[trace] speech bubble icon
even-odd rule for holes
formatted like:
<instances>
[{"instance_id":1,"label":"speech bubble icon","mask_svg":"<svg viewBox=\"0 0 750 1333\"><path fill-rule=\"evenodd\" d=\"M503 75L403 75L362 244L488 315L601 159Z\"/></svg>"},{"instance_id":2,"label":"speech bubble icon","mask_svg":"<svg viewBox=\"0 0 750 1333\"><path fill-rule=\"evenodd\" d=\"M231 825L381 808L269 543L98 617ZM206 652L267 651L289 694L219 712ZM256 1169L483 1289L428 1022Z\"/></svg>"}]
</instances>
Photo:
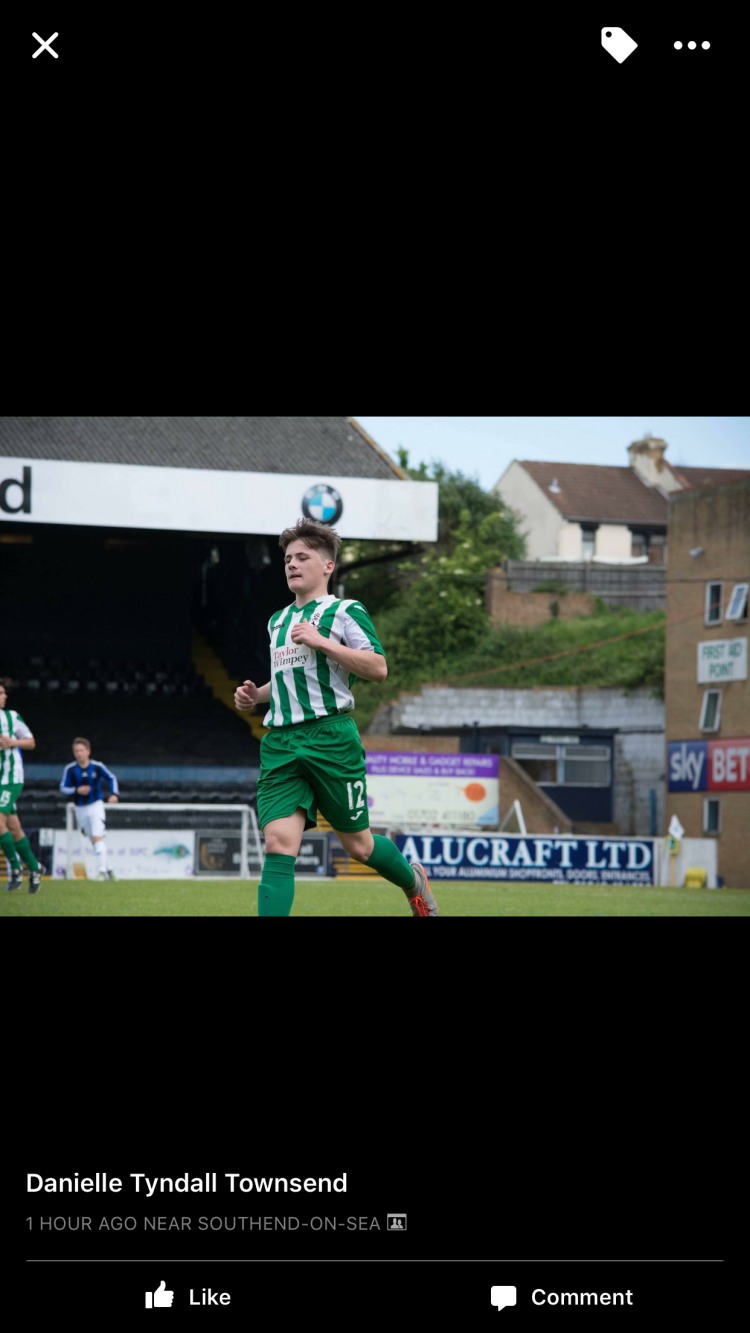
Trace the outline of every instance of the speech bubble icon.
<instances>
[{"instance_id":1,"label":"speech bubble icon","mask_svg":"<svg viewBox=\"0 0 750 1333\"><path fill-rule=\"evenodd\" d=\"M491 1289L491 1304L497 1307L499 1311L508 1306L515 1306L517 1302L517 1289L513 1286L493 1286Z\"/></svg>"}]
</instances>

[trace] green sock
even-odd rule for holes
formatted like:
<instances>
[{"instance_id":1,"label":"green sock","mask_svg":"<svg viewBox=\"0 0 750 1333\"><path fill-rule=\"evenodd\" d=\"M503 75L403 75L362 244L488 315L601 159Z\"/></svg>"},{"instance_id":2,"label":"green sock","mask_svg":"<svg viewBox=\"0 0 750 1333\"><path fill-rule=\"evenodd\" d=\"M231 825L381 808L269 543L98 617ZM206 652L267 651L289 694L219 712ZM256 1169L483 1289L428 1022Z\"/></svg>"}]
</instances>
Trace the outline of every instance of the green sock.
<instances>
[{"instance_id":1,"label":"green sock","mask_svg":"<svg viewBox=\"0 0 750 1333\"><path fill-rule=\"evenodd\" d=\"M4 834L0 835L0 848L2 848L10 867L15 870L20 870L21 866L20 862L16 854L14 840L11 832L8 831Z\"/></svg>"},{"instance_id":2,"label":"green sock","mask_svg":"<svg viewBox=\"0 0 750 1333\"><path fill-rule=\"evenodd\" d=\"M23 838L15 842L15 849L17 853L21 857L32 872L36 872L39 868L39 863L33 852L29 842L28 838L25 834Z\"/></svg>"},{"instance_id":3,"label":"green sock","mask_svg":"<svg viewBox=\"0 0 750 1333\"><path fill-rule=\"evenodd\" d=\"M404 890L409 897L416 884L414 871L394 843L389 839L380 835L373 835L374 849L366 864L374 868L381 877L393 883Z\"/></svg>"},{"instance_id":4,"label":"green sock","mask_svg":"<svg viewBox=\"0 0 750 1333\"><path fill-rule=\"evenodd\" d=\"M268 916L285 917L290 915L295 893L294 876L296 857L290 855L274 854L266 854L261 880L258 891L258 916Z\"/></svg>"}]
</instances>

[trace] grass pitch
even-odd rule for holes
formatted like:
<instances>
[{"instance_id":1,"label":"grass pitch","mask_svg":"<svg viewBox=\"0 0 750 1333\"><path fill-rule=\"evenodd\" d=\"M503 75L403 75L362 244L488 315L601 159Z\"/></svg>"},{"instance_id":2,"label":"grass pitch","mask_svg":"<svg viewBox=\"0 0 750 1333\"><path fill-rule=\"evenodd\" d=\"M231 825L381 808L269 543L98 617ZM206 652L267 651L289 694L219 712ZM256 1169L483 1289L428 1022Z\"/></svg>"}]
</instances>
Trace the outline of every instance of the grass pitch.
<instances>
[{"instance_id":1,"label":"grass pitch","mask_svg":"<svg viewBox=\"0 0 750 1333\"><path fill-rule=\"evenodd\" d=\"M444 917L498 916L503 917L750 916L750 890L697 890L663 887L591 886L514 883L438 881L432 886ZM257 916L257 881L208 880L72 881L46 879L37 895L29 895L25 888L13 894L0 891L0 915L11 917L84 916ZM388 916L411 917L403 892L383 881L341 881L297 882L292 916L351 917Z\"/></svg>"}]
</instances>

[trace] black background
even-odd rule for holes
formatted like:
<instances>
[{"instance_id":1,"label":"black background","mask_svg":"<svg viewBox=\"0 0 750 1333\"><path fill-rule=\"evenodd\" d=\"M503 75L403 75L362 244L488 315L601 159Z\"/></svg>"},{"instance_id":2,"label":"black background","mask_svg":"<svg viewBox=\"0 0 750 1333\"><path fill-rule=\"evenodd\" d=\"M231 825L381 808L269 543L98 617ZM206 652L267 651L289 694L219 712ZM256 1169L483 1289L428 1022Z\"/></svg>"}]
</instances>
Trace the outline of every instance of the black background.
<instances>
[{"instance_id":1,"label":"black background","mask_svg":"<svg viewBox=\"0 0 750 1333\"><path fill-rule=\"evenodd\" d=\"M41 921L4 948L6 1295L24 1298L29 1320L72 1318L80 1328L134 1327L147 1291L165 1280L186 1316L188 1287L230 1290L234 1303L211 1319L324 1320L330 1329L427 1323L669 1321L694 1316L726 1323L736 1268L727 1264L561 1264L554 1256L717 1257L733 1249L728 1222L740 1198L741 1095L733 1082L744 1049L732 1035L747 1006L730 992L735 922L454 922L439 936L415 941L386 921L290 923L265 931L262 947L244 922ZM182 197L184 221L207 183L214 228L231 216L274 223L273 199L244 194L272 130L309 154L317 184L330 172L326 227L348 224L362 184L325 161L330 139L299 116L300 105L331 114L336 133L399 124L399 147L419 168L428 147L440 155L441 176L422 185L441 202L456 187L470 214L502 185L496 224L523 211L525 179L504 170L514 150L542 193L537 216L557 242L565 219L590 236L587 259L602 281L619 270L631 236L668 237L693 209L719 156L737 151L736 106L746 62L745 26L723 13L694 23L683 6L655 20L643 6L617 15L591 7L456 19L279 15L277 24L218 13L190 23L181 11L79 14L49 6L4 18L0 56L9 136L23 166L12 179L16 226L40 228L32 265L15 250L32 332L14 339L13 355L36 388L51 375L94 412L93 361L121 336L128 354L108 364L113 389L145 409L157 390L181 394L194 366L181 361L165 391L161 356L144 368L140 340L164 319L161 288L138 312L106 295L131 247ZM634 383L651 403L664 400L660 282L643 297L657 312L633 358L581 369L576 403L545 398L558 347L539 353L536 301L530 296L529 397L512 410L604 410L631 409ZM349 1175L346 1196L218 1195L27 1195L25 1173L90 1175L119 1174ZM28 1232L25 1217L80 1215L332 1213L379 1218L381 1232L291 1233ZM102 317L89 305L85 343L71 340L79 301L63 302L59 336L45 346L62 304L41 275L62 271L77 294L77 265L59 245L69 231L84 246L122 212L124 236L107 243ZM282 393L299 387L299 364L287 316L305 306L299 288L264 350ZM634 1291L634 1307L532 1308L533 1289ZM473 361L463 385L481 377L495 410L506 410L507 368L492 339L483 340L481 373ZM436 356L408 410L440 410L433 388L456 377L454 358ZM232 343L216 389L259 387L245 346ZM401 257L426 229L409 219L407 189L385 217ZM614 17L641 46L621 67L600 48L600 27ZM383 338L365 372L393 411L394 353ZM352 166L370 165L370 199L392 168L389 142L371 159L362 140ZM470 150L481 133L484 174L462 187L457 160ZM212 340L221 321L201 321L188 283L188 337ZM720 230L731 211L737 161L711 207ZM492 1284L517 1285L520 1306L498 1313L488 1301ZM60 60L33 59L32 28L45 37L57 29ZM503 274L535 272L498 233ZM694 411L684 398L693 363L676 375L667 410ZM293 1258L380 1259L398 1254L414 1263L270 1263ZM286 212L305 235L311 211L303 186ZM443 257L427 274L443 331ZM38 1258L128 1258L161 1262L31 1264ZM573 198L547 190L549 179L579 172ZM306 363L319 321L309 308L299 346ZM257 314L243 289L234 310L246 332ZM192 177L173 162L198 144L204 154ZM386 1212L407 1212L406 1234L385 1233ZM672 51L674 39L712 40L712 51ZM237 175L213 175L206 163L227 152ZM264 1263L178 1263L174 1261L258 1256ZM156 193L146 187L145 159L163 170ZM596 319L588 331L606 363L606 339ZM355 296L336 274L337 310ZM390 337L390 310L367 314ZM263 252L254 251L253 286L264 275ZM416 336L407 315L404 348L412 358ZM194 270L198 241L175 279ZM721 393L703 411L732 410ZM519 1264L512 1255L547 1257L547 1264ZM352 368L335 368L352 394ZM603 183L614 206L600 211Z\"/></svg>"}]
</instances>

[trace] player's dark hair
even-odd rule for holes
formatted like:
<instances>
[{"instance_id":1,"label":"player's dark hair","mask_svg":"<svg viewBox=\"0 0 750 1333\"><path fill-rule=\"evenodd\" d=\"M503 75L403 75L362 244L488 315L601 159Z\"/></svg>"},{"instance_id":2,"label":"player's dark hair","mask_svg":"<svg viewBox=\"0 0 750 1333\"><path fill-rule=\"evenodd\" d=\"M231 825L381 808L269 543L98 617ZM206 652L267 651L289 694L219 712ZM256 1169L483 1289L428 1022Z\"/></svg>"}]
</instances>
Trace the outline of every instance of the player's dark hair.
<instances>
[{"instance_id":1,"label":"player's dark hair","mask_svg":"<svg viewBox=\"0 0 750 1333\"><path fill-rule=\"evenodd\" d=\"M284 530L279 539L279 544L285 554L292 541L301 540L312 549L325 553L326 558L332 560L336 563L341 543L341 539L335 530L315 520L304 518L300 518L294 526Z\"/></svg>"},{"instance_id":2,"label":"player's dark hair","mask_svg":"<svg viewBox=\"0 0 750 1333\"><path fill-rule=\"evenodd\" d=\"M90 752L91 750L91 744L89 740L85 738L79 736L79 737L74 738L73 745L82 744L87 747Z\"/></svg>"}]
</instances>

